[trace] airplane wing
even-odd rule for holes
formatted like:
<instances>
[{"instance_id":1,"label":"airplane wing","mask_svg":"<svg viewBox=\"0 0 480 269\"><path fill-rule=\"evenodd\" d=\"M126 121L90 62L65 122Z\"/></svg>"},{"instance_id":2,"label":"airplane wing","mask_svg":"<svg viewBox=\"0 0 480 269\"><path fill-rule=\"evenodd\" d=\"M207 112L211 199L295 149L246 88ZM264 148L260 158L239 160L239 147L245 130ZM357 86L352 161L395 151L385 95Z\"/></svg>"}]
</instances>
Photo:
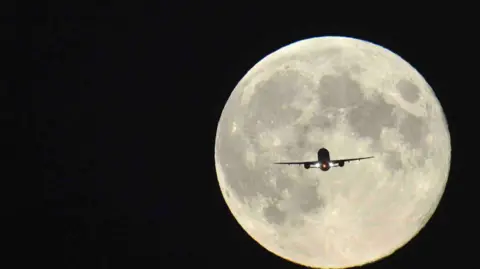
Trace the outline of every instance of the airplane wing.
<instances>
[{"instance_id":1,"label":"airplane wing","mask_svg":"<svg viewBox=\"0 0 480 269\"><path fill-rule=\"evenodd\" d=\"M313 165L318 163L318 161L308 161L306 162L277 162L274 164L279 164L296 165L303 165L307 164L309 165Z\"/></svg>"},{"instance_id":2,"label":"airplane wing","mask_svg":"<svg viewBox=\"0 0 480 269\"><path fill-rule=\"evenodd\" d=\"M329 162L336 163L343 163L352 161L356 161L360 160L373 158L375 156L371 156L367 157L356 158L346 159L332 160Z\"/></svg>"}]
</instances>

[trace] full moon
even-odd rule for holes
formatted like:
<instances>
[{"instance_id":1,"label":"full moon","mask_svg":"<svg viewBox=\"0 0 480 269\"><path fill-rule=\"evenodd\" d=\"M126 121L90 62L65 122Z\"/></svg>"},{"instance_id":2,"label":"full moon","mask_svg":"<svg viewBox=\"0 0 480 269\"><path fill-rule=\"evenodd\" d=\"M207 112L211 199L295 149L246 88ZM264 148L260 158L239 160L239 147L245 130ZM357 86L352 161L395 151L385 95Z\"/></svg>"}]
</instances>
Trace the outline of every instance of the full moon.
<instances>
[{"instance_id":1,"label":"full moon","mask_svg":"<svg viewBox=\"0 0 480 269\"><path fill-rule=\"evenodd\" d=\"M414 67L390 50L366 41L352 38L327 36L302 40L281 48L262 59L248 71L235 87L224 107L217 128L215 147L215 163L219 185L223 196L232 214L244 230L259 244L272 253L292 262L313 268L347 268L373 262L389 255L407 243L423 228L434 212L444 192L450 168L451 148L448 127L442 107L430 86ZM335 167L325 172L319 169L305 169L301 166L289 166L272 164L281 161L316 161L316 151L322 147L328 148L332 159L353 158L371 156L375 158L346 164L342 167Z\"/></svg>"}]
</instances>

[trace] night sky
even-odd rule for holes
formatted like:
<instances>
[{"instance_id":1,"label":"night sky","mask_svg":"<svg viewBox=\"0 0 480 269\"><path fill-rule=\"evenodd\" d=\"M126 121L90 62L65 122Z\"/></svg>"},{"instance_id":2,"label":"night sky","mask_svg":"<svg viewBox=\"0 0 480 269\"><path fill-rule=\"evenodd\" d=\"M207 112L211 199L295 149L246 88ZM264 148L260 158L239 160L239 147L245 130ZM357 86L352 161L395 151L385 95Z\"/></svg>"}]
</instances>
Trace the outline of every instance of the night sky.
<instances>
[{"instance_id":1,"label":"night sky","mask_svg":"<svg viewBox=\"0 0 480 269\"><path fill-rule=\"evenodd\" d=\"M472 23L446 20L442 17L406 22L401 19L411 16L380 18L371 15L369 23L324 9L307 16L287 9L274 15L258 6L234 7L183 3L175 4L160 0L161 4L115 4L63 6L36 6L15 22L28 32L26 41L15 40L33 65L32 72L16 67L22 87L15 90L15 113L6 115L14 123L8 143L16 146L11 158L18 166L11 166L14 175L2 179L12 185L7 188L7 222L12 224L6 231L13 240L7 245L16 263L31 262L53 268L227 268L302 268L270 253L249 237L231 215L220 193L214 168L214 142L217 122L228 96L245 73L262 58L277 49L297 40L322 35L341 35L366 39L394 51L414 66L434 89L447 115L452 139L452 168L446 192L435 214L422 232L406 246L391 256L366 268L434 268L440 267L471 268L475 252L469 249L474 236L472 212L478 211L472 185L476 178L462 176L467 165L461 160L474 151L466 138L460 139L461 125L475 117L475 108L467 105L471 100L461 92L478 93L478 85L467 82L468 74L478 72L467 67L476 55L467 56L468 50L475 47L469 40L475 31Z\"/></svg>"}]
</instances>

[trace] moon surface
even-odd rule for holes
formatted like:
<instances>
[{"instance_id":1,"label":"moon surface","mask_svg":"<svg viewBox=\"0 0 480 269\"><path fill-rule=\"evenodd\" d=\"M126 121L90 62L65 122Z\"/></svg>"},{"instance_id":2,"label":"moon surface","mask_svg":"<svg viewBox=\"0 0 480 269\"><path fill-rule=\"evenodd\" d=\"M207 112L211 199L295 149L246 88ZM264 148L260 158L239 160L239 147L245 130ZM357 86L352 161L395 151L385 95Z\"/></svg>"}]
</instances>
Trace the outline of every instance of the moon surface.
<instances>
[{"instance_id":1,"label":"moon surface","mask_svg":"<svg viewBox=\"0 0 480 269\"><path fill-rule=\"evenodd\" d=\"M347 268L373 262L389 255L412 239L424 226L436 209L445 189L450 168L451 148L448 127L442 107L428 83L413 67L399 56L381 46L354 38L328 36L307 39L290 44L268 55L249 70L231 93L219 120L215 145L215 163L220 189L228 207L239 224L255 241L274 254L292 262L313 268ZM301 166L274 165L279 161L316 161L316 153L320 147L328 148L332 159L371 156L376 158L345 164L343 168L335 167L326 172L316 169L305 169Z\"/></svg>"}]
</instances>

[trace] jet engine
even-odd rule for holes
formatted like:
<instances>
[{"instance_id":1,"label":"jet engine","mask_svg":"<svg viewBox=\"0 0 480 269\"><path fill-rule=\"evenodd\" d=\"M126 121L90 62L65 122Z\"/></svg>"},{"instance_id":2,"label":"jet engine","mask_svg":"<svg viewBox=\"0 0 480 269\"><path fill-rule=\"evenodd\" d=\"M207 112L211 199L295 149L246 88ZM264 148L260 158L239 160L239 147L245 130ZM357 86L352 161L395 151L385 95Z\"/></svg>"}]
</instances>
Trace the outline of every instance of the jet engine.
<instances>
[{"instance_id":1,"label":"jet engine","mask_svg":"<svg viewBox=\"0 0 480 269\"><path fill-rule=\"evenodd\" d=\"M338 163L340 167L343 167L345 163L342 161Z\"/></svg>"},{"instance_id":2,"label":"jet engine","mask_svg":"<svg viewBox=\"0 0 480 269\"><path fill-rule=\"evenodd\" d=\"M309 169L310 168L310 164L306 163L305 162L304 167L305 169Z\"/></svg>"}]
</instances>

